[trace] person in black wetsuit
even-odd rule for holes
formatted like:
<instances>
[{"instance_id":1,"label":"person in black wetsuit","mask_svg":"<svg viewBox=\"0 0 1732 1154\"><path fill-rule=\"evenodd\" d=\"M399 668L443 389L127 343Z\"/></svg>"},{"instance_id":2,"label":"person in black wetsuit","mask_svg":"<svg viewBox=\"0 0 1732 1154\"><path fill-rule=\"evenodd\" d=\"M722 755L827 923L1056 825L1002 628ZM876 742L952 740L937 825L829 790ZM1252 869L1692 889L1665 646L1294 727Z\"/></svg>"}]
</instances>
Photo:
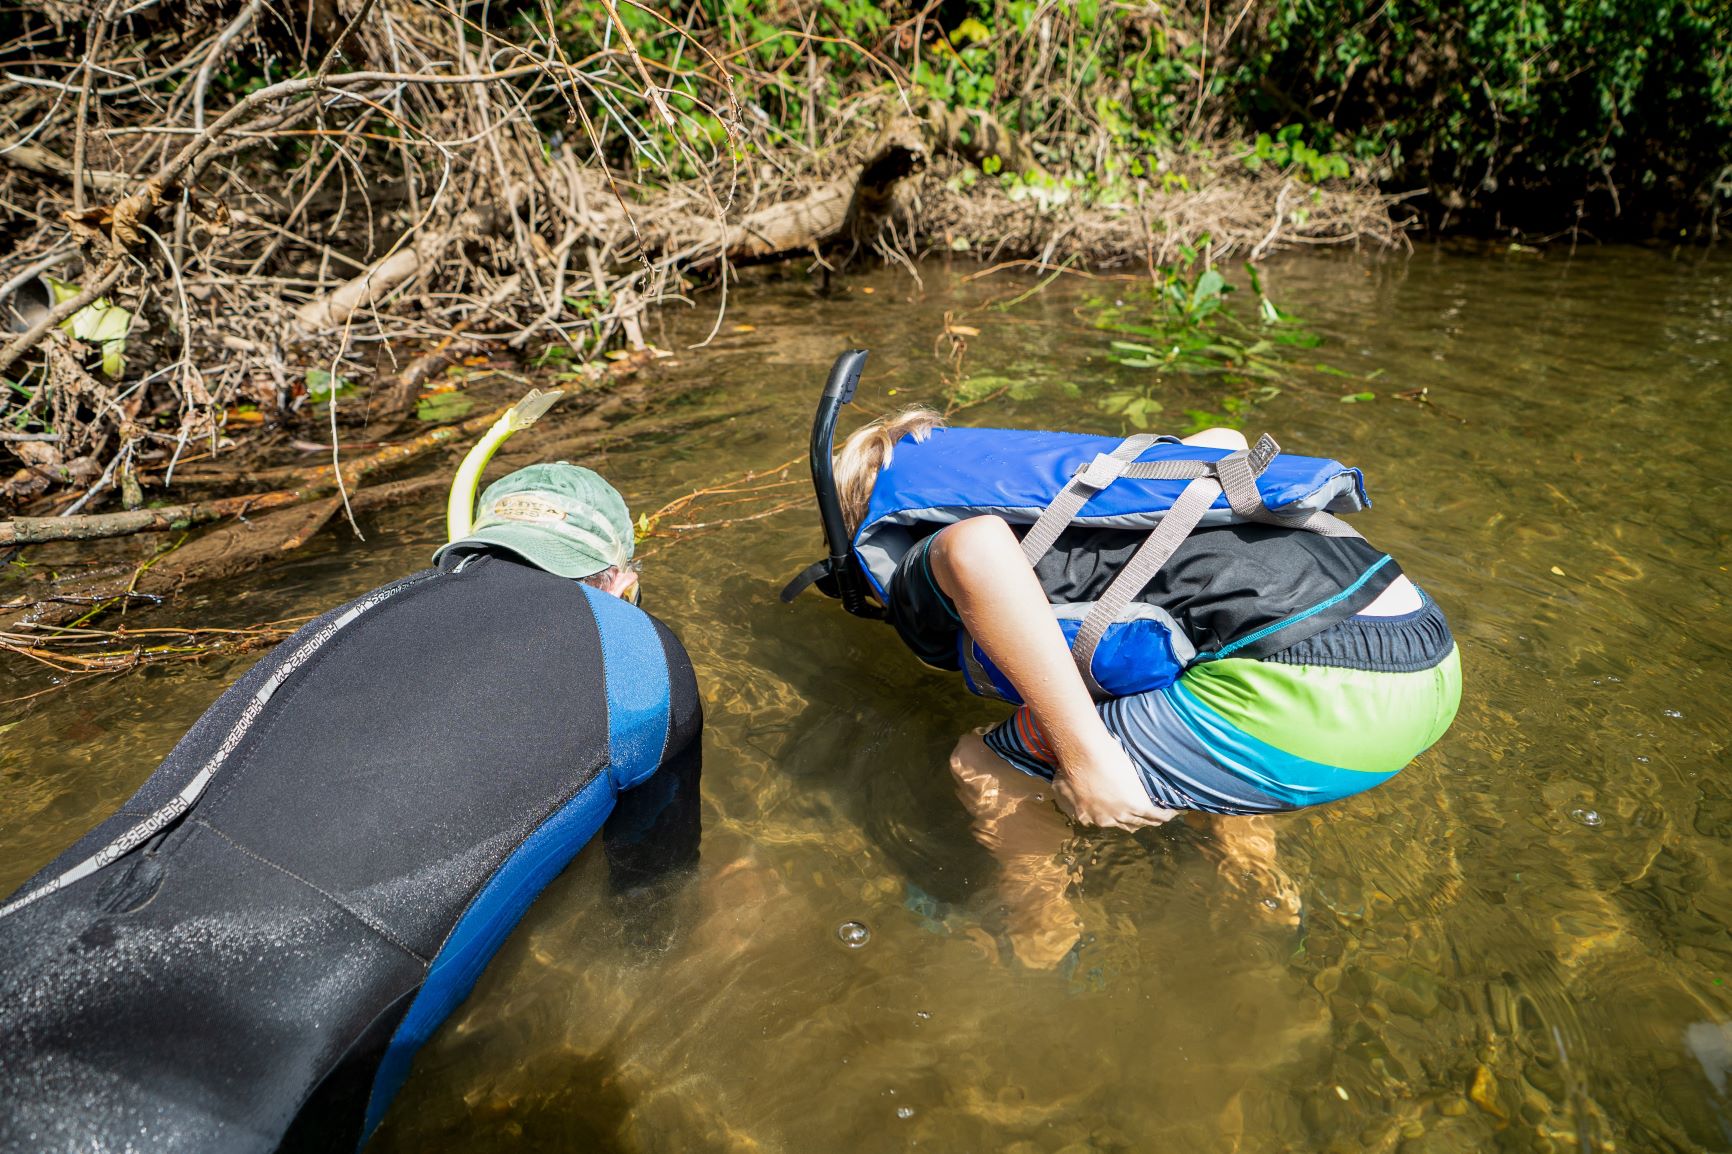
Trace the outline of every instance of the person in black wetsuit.
<instances>
[{"instance_id":1,"label":"person in black wetsuit","mask_svg":"<svg viewBox=\"0 0 1732 1154\"><path fill-rule=\"evenodd\" d=\"M694 856L696 808L661 786L625 793L652 778L695 789L702 711L689 659L672 632L632 605L631 521L617 493L592 472L563 464L530 466L488 488L473 533L439 550L435 565L320 616L254 666L203 715L130 801L23 886L0 910L0 1150L115 1149L265 1151L279 1147L353 1150L376 1127L418 1047L461 1000L526 907L620 805L607 837L617 876L629 884L644 874L646 836L678 814L677 854Z\"/></svg>"}]
</instances>

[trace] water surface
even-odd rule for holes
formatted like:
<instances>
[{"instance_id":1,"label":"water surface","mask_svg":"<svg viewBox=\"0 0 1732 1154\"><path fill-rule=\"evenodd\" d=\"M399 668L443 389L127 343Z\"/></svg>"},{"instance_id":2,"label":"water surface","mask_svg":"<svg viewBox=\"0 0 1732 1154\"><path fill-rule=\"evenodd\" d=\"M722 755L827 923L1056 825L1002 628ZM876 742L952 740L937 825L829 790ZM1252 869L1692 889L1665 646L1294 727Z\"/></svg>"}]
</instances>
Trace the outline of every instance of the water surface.
<instances>
[{"instance_id":1,"label":"water surface","mask_svg":"<svg viewBox=\"0 0 1732 1154\"><path fill-rule=\"evenodd\" d=\"M1378 504L1357 523L1445 606L1463 651L1467 695L1453 731L1397 779L1365 797L1275 819L1279 861L1304 906L1299 928L1271 917L1207 828L1080 836L1063 851L1079 944L1050 969L1018 958L1016 893L971 837L944 764L956 736L1004 713L909 658L889 631L814 595L779 605L779 585L818 554L815 520L805 508L647 541L646 605L676 627L692 653L708 707L701 865L625 903L609 894L596 846L554 884L418 1063L373 1150L857 1151L1716 1150L1731 1148L1732 781L1727 775L1732 517L1723 453L1732 431L1732 280L1724 261L1638 250L1583 251L1575 257L1421 252L1409 259L1288 258L1266 272L1274 297L1328 339L1303 362L1376 378L1368 384L1306 368L1247 421L1291 448L1363 466ZM1147 378L1111 363L1084 301L1124 294L1122 284L1067 278L1007 309L1033 282L928 264L920 287L899 271L851 276L827 297L796 273L734 293L719 339L666 369L692 389L650 433L595 460L639 510L802 457L811 401L836 350L871 347L863 409L945 399L935 347L947 323L973 328L962 371L1020 385L958 421L1120 432L1096 399ZM128 794L247 660L238 658L76 685L7 711L0 746L0 889L10 889ZM367 522L365 543L332 533L280 568L201 594L175 614L232 626L314 611L424 564L442 520L432 501ZM711 524L803 495L804 466L787 489L711 497L666 524ZM1162 390L1168 416L1215 405L1205 384ZM700 315L671 319L658 340L680 350L709 328ZM44 688L45 672L0 667L0 698ZM870 928L858 949L837 940L847 921ZM526 463L536 444L525 441L494 469Z\"/></svg>"}]
</instances>

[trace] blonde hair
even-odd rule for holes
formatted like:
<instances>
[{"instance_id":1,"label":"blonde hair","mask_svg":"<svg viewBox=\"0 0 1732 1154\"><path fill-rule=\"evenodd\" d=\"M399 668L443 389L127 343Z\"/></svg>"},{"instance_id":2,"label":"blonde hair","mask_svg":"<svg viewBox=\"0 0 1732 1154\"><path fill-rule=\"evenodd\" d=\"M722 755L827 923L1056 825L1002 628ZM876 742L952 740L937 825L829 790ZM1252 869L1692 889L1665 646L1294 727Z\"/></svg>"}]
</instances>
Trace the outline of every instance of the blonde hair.
<instances>
[{"instance_id":1,"label":"blonde hair","mask_svg":"<svg viewBox=\"0 0 1732 1154\"><path fill-rule=\"evenodd\" d=\"M932 429L945 426L945 416L929 408L912 407L875 420L858 429L848 437L835 457L834 474L845 527L850 537L855 533L866 513L879 473L891 464L894 446L906 436L912 435L917 442L924 442Z\"/></svg>"}]
</instances>

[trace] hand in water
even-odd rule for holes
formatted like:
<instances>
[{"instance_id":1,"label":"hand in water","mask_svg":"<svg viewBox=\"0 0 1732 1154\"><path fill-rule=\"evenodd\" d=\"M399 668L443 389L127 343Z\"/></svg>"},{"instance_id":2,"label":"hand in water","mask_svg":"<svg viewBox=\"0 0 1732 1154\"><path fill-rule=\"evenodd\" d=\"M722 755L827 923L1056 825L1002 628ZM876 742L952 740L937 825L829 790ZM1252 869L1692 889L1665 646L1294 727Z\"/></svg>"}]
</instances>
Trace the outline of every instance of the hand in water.
<instances>
[{"instance_id":1,"label":"hand in water","mask_svg":"<svg viewBox=\"0 0 1732 1154\"><path fill-rule=\"evenodd\" d=\"M1109 741L1072 764L1061 766L1054 778L1054 790L1059 808L1079 823L1106 828L1133 830L1163 823L1174 816L1174 811L1157 807L1151 802L1131 761L1117 741Z\"/></svg>"}]
</instances>

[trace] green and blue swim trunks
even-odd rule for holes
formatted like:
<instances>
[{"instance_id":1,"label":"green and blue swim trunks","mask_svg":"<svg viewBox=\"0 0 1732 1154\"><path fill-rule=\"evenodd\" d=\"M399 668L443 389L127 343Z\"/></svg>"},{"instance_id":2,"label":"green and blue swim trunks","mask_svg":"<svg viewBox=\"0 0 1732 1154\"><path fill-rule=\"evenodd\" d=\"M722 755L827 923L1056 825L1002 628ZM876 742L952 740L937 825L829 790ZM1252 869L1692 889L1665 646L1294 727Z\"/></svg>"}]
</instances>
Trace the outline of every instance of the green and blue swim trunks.
<instances>
[{"instance_id":1,"label":"green and blue swim trunks","mask_svg":"<svg viewBox=\"0 0 1732 1154\"><path fill-rule=\"evenodd\" d=\"M1388 558L1362 540L1251 526L1198 530L1140 596L1183 623L1200 654L1238 654L1197 659L1172 685L1098 704L1103 720L1136 765L1152 802L1161 807L1240 815L1287 810L1342 799L1386 781L1442 736L1455 716L1461 692L1460 657L1444 614L1421 589L1419 609L1399 616L1367 616L1362 612L1400 571ZM930 536L908 550L890 583L886 614L905 643L926 665L956 670L960 617L930 572ZM1144 535L1071 528L1035 569L1053 601L1087 602L1108 582ZM1056 763L1049 744L1025 707L986 734L987 745L1019 770L1050 779ZM1275 633L1269 626L1305 617L1304 605L1333 604L1332 619L1283 647L1247 649L1244 639ZM1378 585L1356 579L1366 571L1379 573Z\"/></svg>"},{"instance_id":2,"label":"green and blue swim trunks","mask_svg":"<svg viewBox=\"0 0 1732 1154\"><path fill-rule=\"evenodd\" d=\"M1422 592L1422 608L1398 617L1354 616L1284 651L1256 660L1227 658L1194 665L1172 686L1099 704L1102 719L1130 756L1152 801L1161 807L1237 815L1281 811L1342 799L1387 781L1444 734L1456 713L1462 688L1459 654L1441 610ZM1025 706L985 735L986 744L1017 769L1050 779L1056 767L1051 749Z\"/></svg>"}]
</instances>

